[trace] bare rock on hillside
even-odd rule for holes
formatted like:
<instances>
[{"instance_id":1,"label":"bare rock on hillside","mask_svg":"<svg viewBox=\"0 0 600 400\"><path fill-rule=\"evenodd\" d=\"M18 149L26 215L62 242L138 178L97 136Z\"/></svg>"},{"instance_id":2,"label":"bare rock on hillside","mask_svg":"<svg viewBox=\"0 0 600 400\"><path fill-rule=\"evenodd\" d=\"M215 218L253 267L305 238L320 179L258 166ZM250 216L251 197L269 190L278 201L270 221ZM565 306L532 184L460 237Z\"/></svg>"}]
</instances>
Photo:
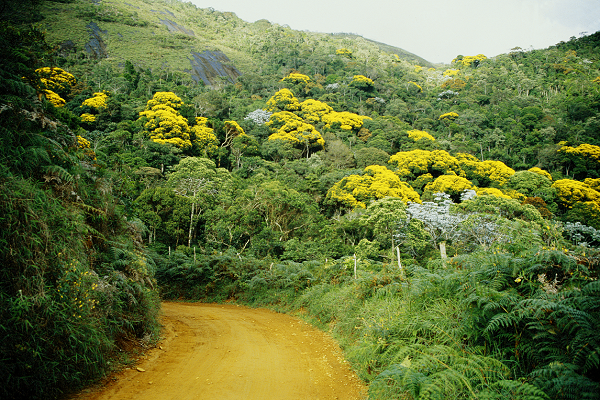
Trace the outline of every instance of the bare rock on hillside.
<instances>
[{"instance_id":1,"label":"bare rock on hillside","mask_svg":"<svg viewBox=\"0 0 600 400\"><path fill-rule=\"evenodd\" d=\"M186 28L168 19L160 19L159 17L159 21L166 26L171 33L177 33L195 37L195 33L193 31Z\"/></svg>"},{"instance_id":2,"label":"bare rock on hillside","mask_svg":"<svg viewBox=\"0 0 600 400\"><path fill-rule=\"evenodd\" d=\"M225 54L220 51L211 51L207 50L201 53L192 52L192 58L190 61L192 68L191 70L185 71L190 73L193 79L197 82L203 81L205 85L213 86L222 80L219 78L226 78L228 81L233 82L242 74L235 66L233 66L231 61Z\"/></svg>"},{"instance_id":3,"label":"bare rock on hillside","mask_svg":"<svg viewBox=\"0 0 600 400\"><path fill-rule=\"evenodd\" d=\"M89 56L96 59L107 58L108 55L106 43L104 41L102 36L108 34L107 30L102 30L95 22L91 22L87 24L90 35L90 40L85 45L85 49Z\"/></svg>"}]
</instances>

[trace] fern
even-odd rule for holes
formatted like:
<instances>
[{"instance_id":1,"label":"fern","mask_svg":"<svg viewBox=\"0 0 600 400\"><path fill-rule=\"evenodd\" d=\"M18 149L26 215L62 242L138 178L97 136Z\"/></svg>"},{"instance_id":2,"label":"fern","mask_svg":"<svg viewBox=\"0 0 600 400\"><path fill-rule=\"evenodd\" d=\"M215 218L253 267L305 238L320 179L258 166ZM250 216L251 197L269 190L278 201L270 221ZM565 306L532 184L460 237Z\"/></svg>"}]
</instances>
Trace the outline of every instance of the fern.
<instances>
[{"instance_id":1,"label":"fern","mask_svg":"<svg viewBox=\"0 0 600 400\"><path fill-rule=\"evenodd\" d=\"M413 399L438 399L478 397L478 393L488 389L490 382L494 382L508 375L508 368L496 359L465 352L448 346L434 346L412 345L399 350L396 354L396 360L404 359L401 363L393 363L370 384L370 396L375 399L404 398L408 395Z\"/></svg>"},{"instance_id":2,"label":"fern","mask_svg":"<svg viewBox=\"0 0 600 400\"><path fill-rule=\"evenodd\" d=\"M66 170L62 167L57 165L50 165L45 168L45 170L46 174L59 179L60 181L57 183L68 183L73 182L74 179L72 175Z\"/></svg>"},{"instance_id":3,"label":"fern","mask_svg":"<svg viewBox=\"0 0 600 400\"><path fill-rule=\"evenodd\" d=\"M578 367L572 364L555 362L531 372L531 376L536 384L554 399L574 400L585 399L587 400L598 399L600 394L600 384L582 375L577 372Z\"/></svg>"},{"instance_id":4,"label":"fern","mask_svg":"<svg viewBox=\"0 0 600 400\"><path fill-rule=\"evenodd\" d=\"M479 393L478 392L477 400L548 400L549 397L539 388L526 382L522 382L511 380L500 380L493 383L485 390Z\"/></svg>"}]
</instances>

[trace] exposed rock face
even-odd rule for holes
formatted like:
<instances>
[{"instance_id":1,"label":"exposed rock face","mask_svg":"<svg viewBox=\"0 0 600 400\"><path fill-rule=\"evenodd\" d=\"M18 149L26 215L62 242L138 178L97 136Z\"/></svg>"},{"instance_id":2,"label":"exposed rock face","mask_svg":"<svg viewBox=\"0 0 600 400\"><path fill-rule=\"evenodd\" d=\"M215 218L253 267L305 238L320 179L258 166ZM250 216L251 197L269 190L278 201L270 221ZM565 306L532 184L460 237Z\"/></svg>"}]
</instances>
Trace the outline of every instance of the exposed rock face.
<instances>
[{"instance_id":1,"label":"exposed rock face","mask_svg":"<svg viewBox=\"0 0 600 400\"><path fill-rule=\"evenodd\" d=\"M205 85L214 85L219 82L221 77L227 78L230 82L234 82L241 74L235 66L231 65L231 61L225 54L220 51L209 51L207 50L202 53L192 52L192 59L190 59L192 70L186 71L190 73L192 77L196 82L203 81Z\"/></svg>"},{"instance_id":2,"label":"exposed rock face","mask_svg":"<svg viewBox=\"0 0 600 400\"><path fill-rule=\"evenodd\" d=\"M89 42L85 44L85 51L89 54L91 58L101 59L102 58L106 58L108 55L106 44L101 36L109 33L105 30L101 30L99 26L95 22L91 22L86 26L89 30L90 34L90 38Z\"/></svg>"},{"instance_id":3,"label":"exposed rock face","mask_svg":"<svg viewBox=\"0 0 600 400\"><path fill-rule=\"evenodd\" d=\"M177 33L184 34L190 36L195 36L194 32L168 19L160 19L159 17L159 21L165 25L171 33Z\"/></svg>"}]
</instances>

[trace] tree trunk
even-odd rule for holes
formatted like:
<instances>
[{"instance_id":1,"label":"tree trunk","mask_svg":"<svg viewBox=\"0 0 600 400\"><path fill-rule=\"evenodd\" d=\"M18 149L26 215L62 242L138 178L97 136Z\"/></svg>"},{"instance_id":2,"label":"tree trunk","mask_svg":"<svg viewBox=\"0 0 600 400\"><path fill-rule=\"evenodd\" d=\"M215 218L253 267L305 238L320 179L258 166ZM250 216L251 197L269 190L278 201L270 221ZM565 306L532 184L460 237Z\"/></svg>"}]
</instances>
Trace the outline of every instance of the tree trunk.
<instances>
[{"instance_id":1,"label":"tree trunk","mask_svg":"<svg viewBox=\"0 0 600 400\"><path fill-rule=\"evenodd\" d=\"M193 222L195 203L196 202L192 201L191 213L190 220L190 224L188 238L188 247L191 247L192 234Z\"/></svg>"},{"instance_id":2,"label":"tree trunk","mask_svg":"<svg viewBox=\"0 0 600 400\"><path fill-rule=\"evenodd\" d=\"M446 262L447 258L446 249L446 243L444 242L440 242L439 246L440 248L441 257L444 268L446 268Z\"/></svg>"}]
</instances>

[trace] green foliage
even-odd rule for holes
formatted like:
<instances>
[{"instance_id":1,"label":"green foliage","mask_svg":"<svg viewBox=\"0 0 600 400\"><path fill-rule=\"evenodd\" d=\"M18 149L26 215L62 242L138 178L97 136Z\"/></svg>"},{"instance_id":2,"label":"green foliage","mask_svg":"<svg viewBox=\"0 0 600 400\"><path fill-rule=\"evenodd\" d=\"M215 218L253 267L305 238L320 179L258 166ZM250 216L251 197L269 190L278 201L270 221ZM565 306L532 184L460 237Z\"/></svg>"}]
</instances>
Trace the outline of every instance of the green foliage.
<instances>
[{"instance_id":1,"label":"green foliage","mask_svg":"<svg viewBox=\"0 0 600 400\"><path fill-rule=\"evenodd\" d=\"M3 361L1 371L6 378L3 393L3 398L40 398L65 392L103 374L119 340L125 337L149 337L157 330L157 293L148 286L153 270L143 265L145 259L141 253L132 254L122 265L110 258L100 264L93 264L85 243L103 235L85 223L85 213L77 207L69 207L31 181L19 179L10 179L2 184L2 198L0 202L2 210L2 271L0 293L4 338L0 350Z\"/></svg>"},{"instance_id":2,"label":"green foliage","mask_svg":"<svg viewBox=\"0 0 600 400\"><path fill-rule=\"evenodd\" d=\"M597 156L600 122L598 33L542 50L516 51L492 58L458 56L452 69L422 68L431 66L394 48L350 35L300 32L267 22L246 23L233 15L177 1L135 0L96 5L77 0L42 4L26 1L21 9L11 0L2 11L0 58L0 166L2 238L7 262L0 300L8 339L0 348L20 363L0 366L19 389L6 384L5 392L21 398L24 391L61 390L100 374L122 337L144 337L155 331L157 308L153 266L164 297L239 301L286 310L302 309L308 319L340 337L354 366L371 385L372 398L593 398L597 393L597 346L597 256L598 179ZM210 61L211 83L197 84L199 65L190 66L190 52L218 48L230 60ZM419 205L441 189L458 201L468 187L480 195L456 206L458 212ZM16 28L26 12L40 18L58 52L50 54L39 29ZM89 21L111 57L96 59L86 51ZM170 28L156 26L156 9L169 14ZM70 319L87 293L94 302L81 307L81 319ZM442 260L436 245L446 239L448 259ZM222 67L229 72L218 79L211 67ZM74 366L61 376L62 359ZM406 212L417 207L426 210L418 217ZM71 347L63 336L73 331ZM154 249L149 258L143 244Z\"/></svg>"},{"instance_id":3,"label":"green foliage","mask_svg":"<svg viewBox=\"0 0 600 400\"><path fill-rule=\"evenodd\" d=\"M76 133L82 133L72 112L36 98L36 89L51 85L56 90L66 92L73 89L74 77L60 68L40 69L36 62L45 63L47 47L42 34L36 30L12 26L2 20L0 38L7 56L1 58L0 86L8 90L2 92L0 107L1 136L0 153L0 313L3 338L0 348L0 371L3 381L0 397L9 399L58 397L102 376L109 368L109 361L119 358L120 346L126 338L149 344L157 337L158 296L153 277L153 267L148 264L140 243L143 227L134 220L125 221L106 171L98 164L89 141Z\"/></svg>"},{"instance_id":4,"label":"green foliage","mask_svg":"<svg viewBox=\"0 0 600 400\"><path fill-rule=\"evenodd\" d=\"M513 219L517 218L528 221L543 223L541 215L537 209L531 205L526 204L522 204L518 201L514 199L507 199L494 196L475 196L477 197L457 205L457 209L466 212L477 212L488 213L498 215L508 219Z\"/></svg>"}]
</instances>

